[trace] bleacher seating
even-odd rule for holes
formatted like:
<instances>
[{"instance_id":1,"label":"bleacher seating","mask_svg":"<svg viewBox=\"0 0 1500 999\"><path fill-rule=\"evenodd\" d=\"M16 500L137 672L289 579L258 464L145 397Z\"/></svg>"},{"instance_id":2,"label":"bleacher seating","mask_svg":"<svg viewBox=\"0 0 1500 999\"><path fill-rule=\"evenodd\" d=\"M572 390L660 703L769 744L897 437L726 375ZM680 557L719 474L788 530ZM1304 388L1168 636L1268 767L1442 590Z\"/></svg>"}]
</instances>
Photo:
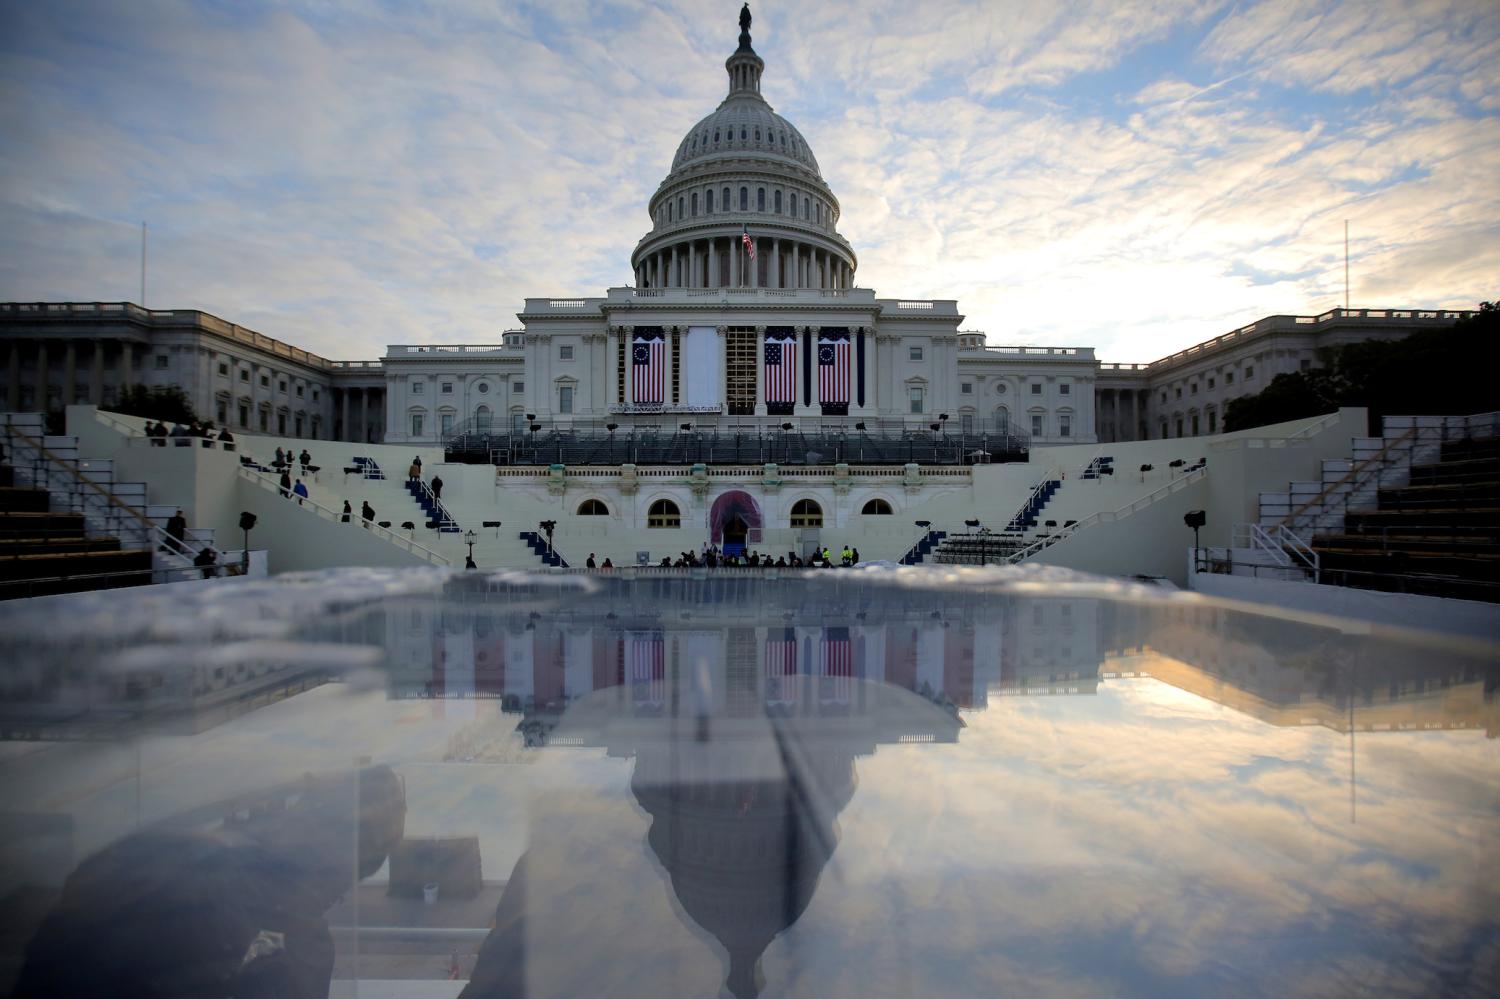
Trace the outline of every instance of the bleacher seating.
<instances>
[{"instance_id":1,"label":"bleacher seating","mask_svg":"<svg viewBox=\"0 0 1500 999\"><path fill-rule=\"evenodd\" d=\"M1018 534L968 534L964 535L950 535L943 540L934 555L934 561L941 564L984 565L1005 563L1015 554L1029 545L1033 540Z\"/></svg>"},{"instance_id":2,"label":"bleacher seating","mask_svg":"<svg viewBox=\"0 0 1500 999\"><path fill-rule=\"evenodd\" d=\"M1408 485L1379 489L1376 510L1347 512L1341 532L1316 536L1311 545L1319 554L1322 582L1365 588L1500 602L1500 439L1450 441L1442 444L1439 462L1411 467Z\"/></svg>"},{"instance_id":3,"label":"bleacher seating","mask_svg":"<svg viewBox=\"0 0 1500 999\"><path fill-rule=\"evenodd\" d=\"M16 486L12 467L0 464L0 598L66 593L151 583L152 551L124 549L117 538L88 537L83 514L52 512L48 493L44 489ZM127 573L131 575L90 578L114 573Z\"/></svg>"},{"instance_id":4,"label":"bleacher seating","mask_svg":"<svg viewBox=\"0 0 1500 999\"><path fill-rule=\"evenodd\" d=\"M881 428L874 432L829 430L684 431L650 427L620 428L613 432L593 424L511 432L470 430L449 438L445 444L446 461L506 465L693 465L751 465L774 463L783 465L852 464L900 465L910 463L940 465L1027 461L1030 439L1009 433L973 433Z\"/></svg>"}]
</instances>

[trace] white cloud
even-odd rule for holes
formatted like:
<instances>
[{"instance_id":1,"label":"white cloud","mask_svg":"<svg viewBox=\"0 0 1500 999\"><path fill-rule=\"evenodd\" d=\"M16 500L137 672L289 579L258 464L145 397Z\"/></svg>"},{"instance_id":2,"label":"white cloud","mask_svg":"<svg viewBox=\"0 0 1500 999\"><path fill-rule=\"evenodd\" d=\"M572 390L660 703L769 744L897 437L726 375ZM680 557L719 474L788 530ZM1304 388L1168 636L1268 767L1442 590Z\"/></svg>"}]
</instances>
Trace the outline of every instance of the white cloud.
<instances>
[{"instance_id":1,"label":"white cloud","mask_svg":"<svg viewBox=\"0 0 1500 999\"><path fill-rule=\"evenodd\" d=\"M1494 10L1454 3L1075 4L1059 8L946 0L920 9L884 0L858 8L758 6L754 31L769 100L804 131L843 207L841 227L860 255L859 283L891 296L952 298L993 341L1096 345L1107 360L1149 360L1272 312L1316 312L1342 299L1342 220L1353 221L1356 305L1464 306L1489 297L1500 260L1500 136L1495 127L1500 31ZM150 304L206 310L333 357L376 357L388 342L492 342L528 296L591 293L629 281L629 250L650 225L645 208L683 133L718 101L736 30L731 12L691 3L496 7L480 3L394 10L327 2L221 9L180 2L142 6L8 4L0 81L0 208L10 250L0 260L0 299L135 299L139 219L152 222Z\"/></svg>"}]
</instances>

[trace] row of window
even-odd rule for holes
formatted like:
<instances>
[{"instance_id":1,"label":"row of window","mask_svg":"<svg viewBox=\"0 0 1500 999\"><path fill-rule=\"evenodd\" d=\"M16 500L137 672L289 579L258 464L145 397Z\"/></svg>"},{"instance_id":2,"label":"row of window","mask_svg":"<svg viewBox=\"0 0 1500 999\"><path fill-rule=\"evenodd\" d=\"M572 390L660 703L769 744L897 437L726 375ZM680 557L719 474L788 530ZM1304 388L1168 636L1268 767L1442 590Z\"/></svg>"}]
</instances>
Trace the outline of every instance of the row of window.
<instances>
[{"instance_id":1,"label":"row of window","mask_svg":"<svg viewBox=\"0 0 1500 999\"><path fill-rule=\"evenodd\" d=\"M670 198L657 212L657 226L700 216L700 191L677 196L674 203ZM804 196L800 199L802 219L820 225L832 220L831 209L819 200ZM732 187L724 186L716 210L721 213L734 211ZM754 194L755 211L763 213L768 212L768 192L766 187L757 187ZM738 188L738 211L751 212L751 190L747 185ZM770 192L770 212L779 215L783 214L783 190L775 189ZM703 191L703 214L715 214L715 189L710 187ZM796 192L788 192L786 215L796 219L799 212L799 199Z\"/></svg>"},{"instance_id":2,"label":"row of window","mask_svg":"<svg viewBox=\"0 0 1500 999\"><path fill-rule=\"evenodd\" d=\"M412 379L409 384L410 392L415 395L425 394L425 380L419 377ZM440 394L447 395L453 394L455 390L455 382L445 380L438 383ZM487 394L491 388L488 382L482 381L473 386L478 394ZM516 381L512 383L512 392L520 392L524 390L524 382ZM565 359L570 359L572 347L567 347L565 351Z\"/></svg>"},{"instance_id":3,"label":"row of window","mask_svg":"<svg viewBox=\"0 0 1500 999\"><path fill-rule=\"evenodd\" d=\"M1232 370L1228 370L1223 373L1225 386L1234 385L1236 373ZM1247 381L1254 378L1255 370L1254 365L1246 364L1243 371L1243 378ZM1205 390L1213 390L1216 386L1215 376L1209 375L1205 377ZM1197 381L1192 381L1188 383L1189 395L1196 395L1200 389ZM1302 358L1299 365L1299 370L1308 371L1311 367L1311 360ZM1180 400L1183 396L1183 387L1179 384L1175 389L1175 398ZM1160 401L1165 404L1168 400L1168 392L1164 389L1160 396Z\"/></svg>"},{"instance_id":4,"label":"row of window","mask_svg":"<svg viewBox=\"0 0 1500 999\"><path fill-rule=\"evenodd\" d=\"M690 142L689 153L697 153L701 147L704 151L713 151L721 147L721 139L724 147L734 146L737 130L731 126L714 128L711 133L707 129L693 136ZM784 129L771 130L767 129L764 134L766 142L801 156L803 147L795 134L789 135ZM763 132L760 126L750 126L742 124L738 130L739 143L746 144L752 142L761 144Z\"/></svg>"},{"instance_id":5,"label":"row of window","mask_svg":"<svg viewBox=\"0 0 1500 999\"><path fill-rule=\"evenodd\" d=\"M232 357L227 361L220 361L217 365L218 376L230 377L230 368L234 361ZM156 354L156 367L160 370L168 369L171 363L167 355ZM250 367L246 366L239 369L239 382L249 383L251 379ZM264 372L259 375L259 385L264 388L271 388L271 376ZM277 390L282 393L288 393L289 384L286 378L278 376ZM305 398L304 384L295 384L294 393L297 398ZM311 389L311 400L316 402L320 400L320 389L314 385Z\"/></svg>"},{"instance_id":6,"label":"row of window","mask_svg":"<svg viewBox=\"0 0 1500 999\"><path fill-rule=\"evenodd\" d=\"M789 526L793 528L818 528L823 526L824 516L821 506L813 499L802 499L794 503L790 511ZM680 528L682 516L680 509L673 500L659 499L648 508L647 528ZM876 498L865 503L861 510L861 515L892 515L894 511L888 500ZM609 514L607 506L600 500L588 499L578 509L578 516L600 516Z\"/></svg>"}]
</instances>

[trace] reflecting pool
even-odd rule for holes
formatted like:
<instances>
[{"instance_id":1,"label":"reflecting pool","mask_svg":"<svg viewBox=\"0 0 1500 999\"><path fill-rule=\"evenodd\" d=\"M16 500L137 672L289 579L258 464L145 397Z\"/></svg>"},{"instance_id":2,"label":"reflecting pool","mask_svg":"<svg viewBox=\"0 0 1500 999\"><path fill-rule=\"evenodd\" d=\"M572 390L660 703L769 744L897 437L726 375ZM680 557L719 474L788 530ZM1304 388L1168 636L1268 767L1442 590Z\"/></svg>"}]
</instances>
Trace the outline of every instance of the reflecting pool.
<instances>
[{"instance_id":1,"label":"reflecting pool","mask_svg":"<svg viewBox=\"0 0 1500 999\"><path fill-rule=\"evenodd\" d=\"M627 578L356 570L1 604L0 895L0 993L30 996L692 996L1488 995L1500 980L1500 720L1497 645L1268 611L1062 572L871 570L756 578L674 573Z\"/></svg>"}]
</instances>

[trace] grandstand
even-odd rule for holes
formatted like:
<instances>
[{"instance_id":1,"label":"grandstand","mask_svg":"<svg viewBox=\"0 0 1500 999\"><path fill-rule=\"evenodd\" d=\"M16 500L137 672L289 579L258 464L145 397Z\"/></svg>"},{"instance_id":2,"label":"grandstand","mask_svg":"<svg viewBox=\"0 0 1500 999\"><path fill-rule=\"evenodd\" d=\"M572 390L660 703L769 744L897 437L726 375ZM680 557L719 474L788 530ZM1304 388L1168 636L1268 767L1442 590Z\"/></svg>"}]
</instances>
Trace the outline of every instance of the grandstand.
<instances>
[{"instance_id":1,"label":"grandstand","mask_svg":"<svg viewBox=\"0 0 1500 999\"><path fill-rule=\"evenodd\" d=\"M990 426L987 421L970 421L963 427L951 425L944 414L928 426L916 428L899 421L852 422L848 425L822 424L812 428L787 422L780 429L699 427L690 422L634 425L592 420L531 420L511 431L472 423L459 428L443 442L447 462L504 466L710 465L826 465L844 462L866 465L966 465L1028 461L1031 441L1006 426Z\"/></svg>"}]
</instances>

